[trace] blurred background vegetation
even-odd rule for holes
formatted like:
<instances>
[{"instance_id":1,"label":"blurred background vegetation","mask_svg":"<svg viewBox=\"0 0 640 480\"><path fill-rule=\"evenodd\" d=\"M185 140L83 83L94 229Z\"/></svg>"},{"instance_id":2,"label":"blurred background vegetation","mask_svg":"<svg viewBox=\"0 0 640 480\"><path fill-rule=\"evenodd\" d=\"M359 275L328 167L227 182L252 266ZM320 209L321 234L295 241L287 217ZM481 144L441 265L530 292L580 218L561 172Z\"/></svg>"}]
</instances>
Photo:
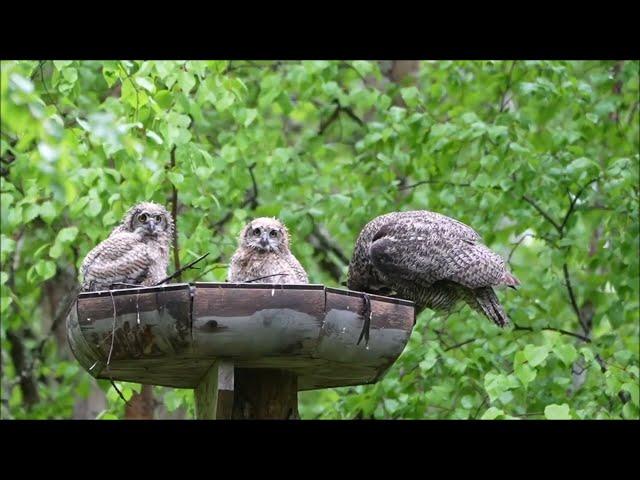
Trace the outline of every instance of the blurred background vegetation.
<instances>
[{"instance_id":1,"label":"blurred background vegetation","mask_svg":"<svg viewBox=\"0 0 640 480\"><path fill-rule=\"evenodd\" d=\"M120 388L137 408L126 408L108 381L96 381L73 359L67 344L61 307L75 281L84 255L110 232L130 205L146 199L177 207L178 254L169 271L210 251L200 270L185 272L183 280L223 281L239 230L251 216L278 216L288 225L293 238L292 248L314 282L338 287L346 278L347 265L359 230L374 216L394 210L430 209L456 218L474 227L489 246L504 256L523 285L518 291L498 293L516 326L504 332L466 308L446 319L427 311L420 316L406 350L381 382L372 385L300 393L302 418L337 419L357 418L454 419L481 418L639 418L639 228L638 224L639 172L639 62L635 61L301 61L2 61L1 66L1 390L1 418L193 418L192 391L120 383Z\"/></svg>"}]
</instances>

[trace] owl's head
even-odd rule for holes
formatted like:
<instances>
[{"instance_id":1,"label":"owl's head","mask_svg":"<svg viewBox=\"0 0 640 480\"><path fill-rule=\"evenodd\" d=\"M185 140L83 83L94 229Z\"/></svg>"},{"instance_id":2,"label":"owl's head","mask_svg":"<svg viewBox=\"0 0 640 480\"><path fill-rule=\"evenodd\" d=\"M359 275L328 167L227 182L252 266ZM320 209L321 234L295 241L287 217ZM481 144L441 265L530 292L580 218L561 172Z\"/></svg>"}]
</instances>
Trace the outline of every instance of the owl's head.
<instances>
[{"instance_id":1,"label":"owl's head","mask_svg":"<svg viewBox=\"0 0 640 480\"><path fill-rule=\"evenodd\" d=\"M126 213L120 228L125 231L139 234L143 237L157 238L162 237L172 238L174 231L173 221L170 213L161 205L150 202L143 202L134 206Z\"/></svg>"},{"instance_id":2,"label":"owl's head","mask_svg":"<svg viewBox=\"0 0 640 480\"><path fill-rule=\"evenodd\" d=\"M247 224L241 232L240 237L240 246L257 250L261 252L276 251L286 251L289 247L289 239L288 232L284 224L275 218L262 217L253 220Z\"/></svg>"}]
</instances>

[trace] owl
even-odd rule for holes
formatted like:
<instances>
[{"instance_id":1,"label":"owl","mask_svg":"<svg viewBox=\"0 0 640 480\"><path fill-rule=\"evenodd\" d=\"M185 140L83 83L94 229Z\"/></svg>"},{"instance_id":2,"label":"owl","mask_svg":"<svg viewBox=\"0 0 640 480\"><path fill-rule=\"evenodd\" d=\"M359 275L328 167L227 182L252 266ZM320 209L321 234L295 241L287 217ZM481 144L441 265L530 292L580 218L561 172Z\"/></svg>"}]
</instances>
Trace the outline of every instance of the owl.
<instances>
[{"instance_id":1,"label":"owl","mask_svg":"<svg viewBox=\"0 0 640 480\"><path fill-rule=\"evenodd\" d=\"M441 214L427 211L392 212L379 216L368 223L359 234L349 268L347 285L349 289L377 294L395 296L413 301L416 305L416 314L427 308L437 311L450 312L460 302L464 302L502 328L509 324L509 320L492 287L508 286L514 288L521 283L506 269L504 259L481 243L481 236L467 225Z\"/></svg>"},{"instance_id":2,"label":"owl","mask_svg":"<svg viewBox=\"0 0 640 480\"><path fill-rule=\"evenodd\" d=\"M263 218L255 219L247 224L242 230L239 237L239 245L230 263L228 274L228 281L235 283L253 282L258 283L291 284L308 284L308 278L304 269L289 249L289 236L285 225L275 218Z\"/></svg>"},{"instance_id":3,"label":"owl","mask_svg":"<svg viewBox=\"0 0 640 480\"><path fill-rule=\"evenodd\" d=\"M173 221L170 214L163 206L149 202L143 202L131 208L125 215L121 223L111 233L109 237L91 250L84 260L81 269L83 279L81 287L83 291L103 290L124 287L113 284L152 286L165 279L168 262L170 245L174 231Z\"/></svg>"}]
</instances>

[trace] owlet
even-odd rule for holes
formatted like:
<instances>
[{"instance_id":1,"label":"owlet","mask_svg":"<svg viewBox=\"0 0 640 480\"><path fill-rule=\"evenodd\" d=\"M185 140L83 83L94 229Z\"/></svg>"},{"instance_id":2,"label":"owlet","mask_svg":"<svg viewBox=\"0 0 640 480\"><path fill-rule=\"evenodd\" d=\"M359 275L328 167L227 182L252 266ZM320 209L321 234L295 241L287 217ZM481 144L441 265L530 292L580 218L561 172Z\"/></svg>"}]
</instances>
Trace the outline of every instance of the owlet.
<instances>
[{"instance_id":1,"label":"owlet","mask_svg":"<svg viewBox=\"0 0 640 480\"><path fill-rule=\"evenodd\" d=\"M84 260L81 269L83 279L82 291L91 291L118 288L117 284L152 286L166 278L170 245L174 231L173 221L170 214L163 206L149 202L143 202L131 208L125 215L121 223L111 233L108 238L91 250Z\"/></svg>"},{"instance_id":2,"label":"owlet","mask_svg":"<svg viewBox=\"0 0 640 480\"><path fill-rule=\"evenodd\" d=\"M289 284L308 284L307 273L289 249L289 236L285 225L276 219L263 217L255 219L247 224L240 233L239 240L239 245L230 263L227 281L237 283L253 282L260 283Z\"/></svg>"}]
</instances>

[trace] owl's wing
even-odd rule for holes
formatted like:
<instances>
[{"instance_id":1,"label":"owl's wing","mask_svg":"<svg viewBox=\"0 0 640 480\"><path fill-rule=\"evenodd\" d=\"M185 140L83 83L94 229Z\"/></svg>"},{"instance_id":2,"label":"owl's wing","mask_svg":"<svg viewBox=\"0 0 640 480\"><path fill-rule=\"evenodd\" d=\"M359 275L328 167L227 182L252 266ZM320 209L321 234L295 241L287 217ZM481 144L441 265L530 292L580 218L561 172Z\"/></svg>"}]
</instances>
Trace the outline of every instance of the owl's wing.
<instances>
[{"instance_id":1,"label":"owl's wing","mask_svg":"<svg viewBox=\"0 0 640 480\"><path fill-rule=\"evenodd\" d=\"M429 285L442 280L450 280L470 288L477 288L499 284L504 270L504 262L499 256L477 241L481 238L474 230L459 222L442 216L423 219L415 219L410 223L395 224L389 222L374 235L369 251L371 261L374 267L387 277L394 280L414 282L423 285Z\"/></svg>"},{"instance_id":2,"label":"owl's wing","mask_svg":"<svg viewBox=\"0 0 640 480\"><path fill-rule=\"evenodd\" d=\"M148 273L150 264L150 257L146 245L131 235L122 234L113 236L102 242L88 254L82 266L85 287L93 282L104 286L114 283L132 283L139 284L145 279Z\"/></svg>"},{"instance_id":3,"label":"owl's wing","mask_svg":"<svg viewBox=\"0 0 640 480\"><path fill-rule=\"evenodd\" d=\"M309 283L307 274L303 267L302 267L300 263L294 255L290 253L286 259L287 262L291 270L294 272L296 280L300 283L305 283L303 284Z\"/></svg>"}]
</instances>

